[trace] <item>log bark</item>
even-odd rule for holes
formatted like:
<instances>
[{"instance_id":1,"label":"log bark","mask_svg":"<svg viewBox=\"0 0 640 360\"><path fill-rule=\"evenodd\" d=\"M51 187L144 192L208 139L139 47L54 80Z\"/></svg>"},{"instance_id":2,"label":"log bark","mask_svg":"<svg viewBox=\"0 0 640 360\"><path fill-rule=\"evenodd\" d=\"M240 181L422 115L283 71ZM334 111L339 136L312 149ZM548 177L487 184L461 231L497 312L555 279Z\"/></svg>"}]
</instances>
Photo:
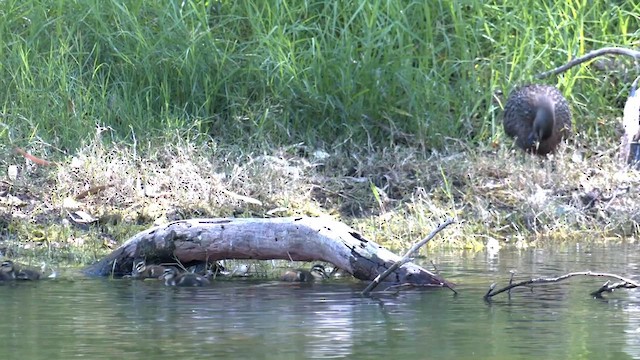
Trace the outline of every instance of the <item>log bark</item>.
<instances>
[{"instance_id":1,"label":"log bark","mask_svg":"<svg viewBox=\"0 0 640 360\"><path fill-rule=\"evenodd\" d=\"M100 261L85 268L84 273L95 276L122 276L131 273L134 260L144 258L148 263L179 262L186 264L205 261L210 262L226 259L242 259L265 260L278 259L300 261L323 261L328 262L362 280L372 280L401 258L372 241L366 239L355 230L342 223L328 219L304 217L290 217L269 219L249 218L222 218L182 220L155 227L137 234ZM396 270L388 279L396 283L411 284L426 286L447 286L451 285L441 277L409 261Z\"/></svg>"}]
</instances>

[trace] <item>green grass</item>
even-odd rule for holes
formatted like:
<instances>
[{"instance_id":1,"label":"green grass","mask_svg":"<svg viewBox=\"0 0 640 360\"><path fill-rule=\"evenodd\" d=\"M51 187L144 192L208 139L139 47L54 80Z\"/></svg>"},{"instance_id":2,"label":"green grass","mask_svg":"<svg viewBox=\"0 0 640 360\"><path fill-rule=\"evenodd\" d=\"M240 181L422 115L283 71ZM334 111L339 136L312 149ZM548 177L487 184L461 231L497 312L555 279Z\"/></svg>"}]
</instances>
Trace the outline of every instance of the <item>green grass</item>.
<instances>
[{"instance_id":1,"label":"green grass","mask_svg":"<svg viewBox=\"0 0 640 360\"><path fill-rule=\"evenodd\" d=\"M552 78L537 81L534 76L597 48L616 45L632 47L639 41L640 6L633 1L561 1L553 2L360 0L348 1L228 1L0 0L0 189L0 232L16 244L12 249L15 256L63 257L62 262L90 262L141 229L176 218L234 216L332 215L393 249L401 249L428 233L444 216L462 220L430 245L477 249L489 238L523 247L534 246L546 240L569 241L631 239L638 234L636 193L615 195L628 184L639 184L637 172L620 169L615 153L616 123L635 72L631 60L604 73L584 64ZM531 81L555 84L567 96L574 114L576 139L556 157L557 164L540 167L537 160L513 154L503 136L499 112L511 88ZM101 224L87 231L64 225L70 213L79 209L99 218ZM52 167L35 166L13 152L14 145L59 164ZM92 197L74 200L83 190L111 185ZM595 206L581 203L587 194L602 191ZM16 164L19 177L10 180L2 169ZM546 171L554 165L563 171Z\"/></svg>"},{"instance_id":2,"label":"green grass","mask_svg":"<svg viewBox=\"0 0 640 360\"><path fill-rule=\"evenodd\" d=\"M401 143L428 148L440 148L447 137L476 142L495 140L501 133L493 95L496 90L509 91L513 86L534 80L534 75L593 49L611 45L630 46L637 42L639 6L632 2L555 2L541 6L538 2L365 0L343 1L144 1L61 0L27 1L1 1L0 48L0 102L3 126L0 130L0 140L23 146L40 141L65 150L73 150L92 137L96 124L113 129L112 138L145 140L167 133L207 133L223 143L288 144L303 142L314 144L332 144L348 141L384 146ZM591 71L584 65L545 82L559 85L572 101L578 130L596 138L612 136L612 126L601 118L620 114L613 101L626 95L626 83Z\"/></svg>"}]
</instances>

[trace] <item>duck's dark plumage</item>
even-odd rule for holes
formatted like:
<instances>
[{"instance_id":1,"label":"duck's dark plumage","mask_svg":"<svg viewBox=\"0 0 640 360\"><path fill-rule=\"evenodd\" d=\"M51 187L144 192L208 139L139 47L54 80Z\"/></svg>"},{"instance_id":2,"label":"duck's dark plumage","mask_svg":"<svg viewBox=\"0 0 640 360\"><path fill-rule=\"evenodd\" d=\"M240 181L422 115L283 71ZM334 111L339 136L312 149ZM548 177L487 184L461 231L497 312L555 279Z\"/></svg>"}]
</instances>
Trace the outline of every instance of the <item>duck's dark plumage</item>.
<instances>
[{"instance_id":1,"label":"duck's dark plumage","mask_svg":"<svg viewBox=\"0 0 640 360\"><path fill-rule=\"evenodd\" d=\"M14 270L12 261L7 260L0 263L0 281L9 280L15 280L16 276Z\"/></svg>"},{"instance_id":2,"label":"duck's dark plumage","mask_svg":"<svg viewBox=\"0 0 640 360\"><path fill-rule=\"evenodd\" d=\"M510 95L505 106L503 122L505 133L515 139L516 145L525 151L540 155L544 155L554 152L559 143L570 136L572 132L570 107L560 91L553 86L532 84L515 89Z\"/></svg>"},{"instance_id":3,"label":"duck's dark plumage","mask_svg":"<svg viewBox=\"0 0 640 360\"><path fill-rule=\"evenodd\" d=\"M200 275L193 273L178 273L176 269L170 267L166 268L162 277L164 280L166 286L194 287L199 287L209 285L210 281L204 277Z\"/></svg>"},{"instance_id":4,"label":"duck's dark plumage","mask_svg":"<svg viewBox=\"0 0 640 360\"><path fill-rule=\"evenodd\" d=\"M148 265L143 261L139 261L135 266L132 273L132 277L136 279L158 279L163 275L166 268L161 265Z\"/></svg>"},{"instance_id":5,"label":"duck's dark plumage","mask_svg":"<svg viewBox=\"0 0 640 360\"><path fill-rule=\"evenodd\" d=\"M32 269L20 267L10 260L4 260L0 265L0 280L39 280L41 276L40 272Z\"/></svg>"},{"instance_id":6,"label":"duck's dark plumage","mask_svg":"<svg viewBox=\"0 0 640 360\"><path fill-rule=\"evenodd\" d=\"M312 282L318 280L328 279L328 276L323 265L316 264L310 270L302 269L294 269L285 271L282 275L280 279L281 281L292 282Z\"/></svg>"}]
</instances>

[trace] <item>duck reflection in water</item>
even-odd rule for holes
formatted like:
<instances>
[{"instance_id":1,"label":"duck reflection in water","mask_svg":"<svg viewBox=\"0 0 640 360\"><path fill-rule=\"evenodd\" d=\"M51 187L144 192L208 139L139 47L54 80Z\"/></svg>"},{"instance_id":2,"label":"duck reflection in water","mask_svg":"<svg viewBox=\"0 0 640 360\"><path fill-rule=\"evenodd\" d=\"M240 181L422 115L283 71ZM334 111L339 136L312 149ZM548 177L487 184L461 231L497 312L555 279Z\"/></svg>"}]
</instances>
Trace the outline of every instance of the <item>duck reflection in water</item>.
<instances>
[{"instance_id":1,"label":"duck reflection in water","mask_svg":"<svg viewBox=\"0 0 640 360\"><path fill-rule=\"evenodd\" d=\"M180 273L174 268L166 268L163 273L162 278L166 286L193 287L199 287L209 285L210 281L203 276L193 273L188 272L184 273Z\"/></svg>"},{"instance_id":2,"label":"duck reflection in water","mask_svg":"<svg viewBox=\"0 0 640 360\"><path fill-rule=\"evenodd\" d=\"M329 278L325 270L325 266L318 264L314 264L311 270L301 269L293 269L285 271L282 275L280 279L281 281L292 282L313 282L317 280L325 280Z\"/></svg>"}]
</instances>

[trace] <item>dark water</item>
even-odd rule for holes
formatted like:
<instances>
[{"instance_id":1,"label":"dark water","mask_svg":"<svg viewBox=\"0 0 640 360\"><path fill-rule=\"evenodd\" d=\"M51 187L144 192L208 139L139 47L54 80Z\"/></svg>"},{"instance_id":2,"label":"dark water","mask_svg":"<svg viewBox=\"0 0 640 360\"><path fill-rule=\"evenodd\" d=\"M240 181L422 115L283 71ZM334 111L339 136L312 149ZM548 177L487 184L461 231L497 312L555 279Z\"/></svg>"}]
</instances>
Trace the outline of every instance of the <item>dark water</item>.
<instances>
[{"instance_id":1,"label":"dark water","mask_svg":"<svg viewBox=\"0 0 640 360\"><path fill-rule=\"evenodd\" d=\"M348 282L325 283L308 286L256 281L218 281L208 288L167 288L157 282L101 279L55 280L0 286L0 352L5 359L134 358L145 359L208 358L261 359L347 358L352 359L640 359L640 290L621 290L607 295L605 300L592 299L588 294L601 285L602 279L575 279L565 283L514 292L510 299L503 293L488 304L481 299L489 284L495 281L502 285L508 281L508 270L517 270L520 278L559 275L565 272L585 270L613 272L636 279L640 258L637 246L601 248L582 248L574 246L566 249L514 251L502 251L499 255L452 253L429 253L428 260L434 260L445 277L459 284L457 297L448 290L422 291L414 290L365 298L358 294L367 284Z\"/></svg>"}]
</instances>

